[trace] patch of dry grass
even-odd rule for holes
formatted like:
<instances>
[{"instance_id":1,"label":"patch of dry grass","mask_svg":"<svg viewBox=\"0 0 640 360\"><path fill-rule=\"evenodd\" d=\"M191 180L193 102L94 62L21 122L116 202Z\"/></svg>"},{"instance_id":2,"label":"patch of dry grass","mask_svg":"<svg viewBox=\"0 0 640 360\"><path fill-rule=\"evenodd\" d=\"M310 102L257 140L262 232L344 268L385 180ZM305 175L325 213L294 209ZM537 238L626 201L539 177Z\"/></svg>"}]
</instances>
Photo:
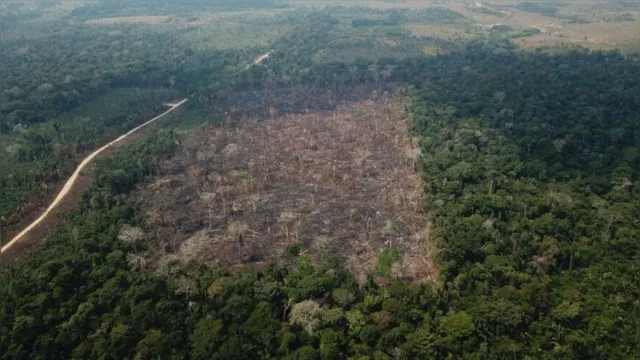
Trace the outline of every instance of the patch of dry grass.
<instances>
[{"instance_id":1,"label":"patch of dry grass","mask_svg":"<svg viewBox=\"0 0 640 360\"><path fill-rule=\"evenodd\" d=\"M515 42L523 48L528 49L544 46L555 46L563 44L568 45L578 45L595 50L602 50L619 49L623 51L640 51L640 22L622 22L620 23L574 24L556 28L548 28L548 32L529 37L518 39Z\"/></svg>"}]
</instances>

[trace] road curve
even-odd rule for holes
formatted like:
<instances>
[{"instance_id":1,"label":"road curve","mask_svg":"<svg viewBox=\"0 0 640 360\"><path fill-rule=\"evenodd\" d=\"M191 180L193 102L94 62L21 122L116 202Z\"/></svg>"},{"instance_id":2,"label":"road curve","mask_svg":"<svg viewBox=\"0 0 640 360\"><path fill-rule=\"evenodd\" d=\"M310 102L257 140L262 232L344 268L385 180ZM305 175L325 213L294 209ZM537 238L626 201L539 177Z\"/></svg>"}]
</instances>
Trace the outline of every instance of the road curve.
<instances>
[{"instance_id":1,"label":"road curve","mask_svg":"<svg viewBox=\"0 0 640 360\"><path fill-rule=\"evenodd\" d=\"M138 126L98 149L83 159L56 197L43 214L34 221L11 240L0 248L0 254L6 251L19 241L30 231L43 221L68 193L71 189L81 171L99 154L111 146L121 141L139 130L161 118L168 114L185 103L189 99L183 99L182 101L175 103L167 104L171 108L170 109L148 121Z\"/></svg>"}]
</instances>

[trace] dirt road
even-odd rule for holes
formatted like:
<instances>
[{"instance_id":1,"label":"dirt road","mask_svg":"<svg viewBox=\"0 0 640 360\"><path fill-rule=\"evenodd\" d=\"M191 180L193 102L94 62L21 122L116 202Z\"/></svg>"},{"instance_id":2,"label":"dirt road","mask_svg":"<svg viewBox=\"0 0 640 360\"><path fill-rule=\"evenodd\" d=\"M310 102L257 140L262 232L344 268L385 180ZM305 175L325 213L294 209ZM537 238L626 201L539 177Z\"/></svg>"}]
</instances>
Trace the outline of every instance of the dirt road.
<instances>
[{"instance_id":1,"label":"dirt road","mask_svg":"<svg viewBox=\"0 0 640 360\"><path fill-rule=\"evenodd\" d=\"M260 63L261 62L266 59L269 58L270 54L273 53L274 50L272 50L270 51L256 59L256 60L245 68L245 70L250 68L250 67Z\"/></svg>"},{"instance_id":2,"label":"dirt road","mask_svg":"<svg viewBox=\"0 0 640 360\"><path fill-rule=\"evenodd\" d=\"M18 242L28 233L44 220L58 205L62 201L72 188L82 170L98 155L105 150L117 143L123 140L132 134L170 113L185 103L188 99L183 99L182 101L175 103L167 104L170 108L170 109L146 122L129 131L90 154L80 163L72 175L67 181L52 203L49 206L44 213L18 234L10 241L0 248L0 253L5 252Z\"/></svg>"}]
</instances>

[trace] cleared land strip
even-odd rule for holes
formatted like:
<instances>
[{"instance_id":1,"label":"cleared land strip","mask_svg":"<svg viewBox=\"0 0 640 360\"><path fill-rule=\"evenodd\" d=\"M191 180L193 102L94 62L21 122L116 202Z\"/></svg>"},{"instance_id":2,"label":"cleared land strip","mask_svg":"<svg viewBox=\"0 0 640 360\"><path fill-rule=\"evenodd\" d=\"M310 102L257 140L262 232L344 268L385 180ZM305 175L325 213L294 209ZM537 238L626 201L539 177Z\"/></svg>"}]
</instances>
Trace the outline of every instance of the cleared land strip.
<instances>
[{"instance_id":1,"label":"cleared land strip","mask_svg":"<svg viewBox=\"0 0 640 360\"><path fill-rule=\"evenodd\" d=\"M400 93L367 94L366 89L350 88L344 93L361 94L357 101L344 101L332 109L279 115L273 107L269 118L240 117L224 126L181 133L181 151L164 160L153 180L128 195L139 205L144 218L139 233L144 234L145 251L136 253L136 260L160 269L173 260L239 270L250 262L262 267L275 258L285 263L292 263L287 251L293 247L318 265L331 255L340 257L359 282L364 284L368 273L389 274L395 277L417 281L437 281L438 271L431 258L437 251L430 235L430 219L422 207L424 188L421 180L420 153L417 141L411 137L411 123L405 112L405 101ZM329 103L337 95L324 91L318 95L300 90L295 95ZM385 255L397 259L393 267L385 269ZM273 102L282 103L290 97L286 93ZM384 274L375 280L385 284ZM271 91L261 96L273 96Z\"/></svg>"},{"instance_id":2,"label":"cleared land strip","mask_svg":"<svg viewBox=\"0 0 640 360\"><path fill-rule=\"evenodd\" d=\"M8 250L22 239L27 234L44 220L58 205L67 195L74 185L81 171L98 155L112 146L123 140L132 134L154 122L166 116L185 103L188 99L184 99L177 103L167 104L170 108L170 109L148 121L138 126L98 149L86 157L78 166L72 175L67 181L52 203L49 206L44 213L18 234L10 241L0 248L0 253L3 253Z\"/></svg>"}]
</instances>

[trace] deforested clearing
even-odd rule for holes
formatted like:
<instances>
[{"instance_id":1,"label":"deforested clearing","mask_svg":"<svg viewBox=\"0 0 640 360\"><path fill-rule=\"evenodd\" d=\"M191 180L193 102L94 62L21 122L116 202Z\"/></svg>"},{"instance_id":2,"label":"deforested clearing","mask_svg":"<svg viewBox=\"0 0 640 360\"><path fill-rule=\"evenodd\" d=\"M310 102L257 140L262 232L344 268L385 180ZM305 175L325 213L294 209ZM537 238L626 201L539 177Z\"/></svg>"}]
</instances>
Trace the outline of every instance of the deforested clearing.
<instances>
[{"instance_id":1,"label":"deforested clearing","mask_svg":"<svg viewBox=\"0 0 640 360\"><path fill-rule=\"evenodd\" d=\"M116 17L101 18L88 20L87 19L86 23L91 24L99 24L103 25L108 24L126 24L141 23L156 24L165 22L169 20L171 16L159 15L157 16L138 16Z\"/></svg>"},{"instance_id":2,"label":"deforested clearing","mask_svg":"<svg viewBox=\"0 0 640 360\"><path fill-rule=\"evenodd\" d=\"M180 154L162 164L162 175L140 190L138 195L143 205L147 251L140 253L151 266L160 267L174 259L190 262L233 267L246 263L265 263L270 261L293 262L298 246L301 254L319 262L330 256L337 256L363 282L367 273L404 278L419 281L436 279L437 271L432 262L429 217L421 211L423 190L420 175L420 152L410 134L410 126L401 97L386 94L365 100L341 104L333 111L280 115L272 108L270 119L260 120L243 118L219 127L201 128L183 135ZM389 253L397 260L386 269L385 259Z\"/></svg>"}]
</instances>

